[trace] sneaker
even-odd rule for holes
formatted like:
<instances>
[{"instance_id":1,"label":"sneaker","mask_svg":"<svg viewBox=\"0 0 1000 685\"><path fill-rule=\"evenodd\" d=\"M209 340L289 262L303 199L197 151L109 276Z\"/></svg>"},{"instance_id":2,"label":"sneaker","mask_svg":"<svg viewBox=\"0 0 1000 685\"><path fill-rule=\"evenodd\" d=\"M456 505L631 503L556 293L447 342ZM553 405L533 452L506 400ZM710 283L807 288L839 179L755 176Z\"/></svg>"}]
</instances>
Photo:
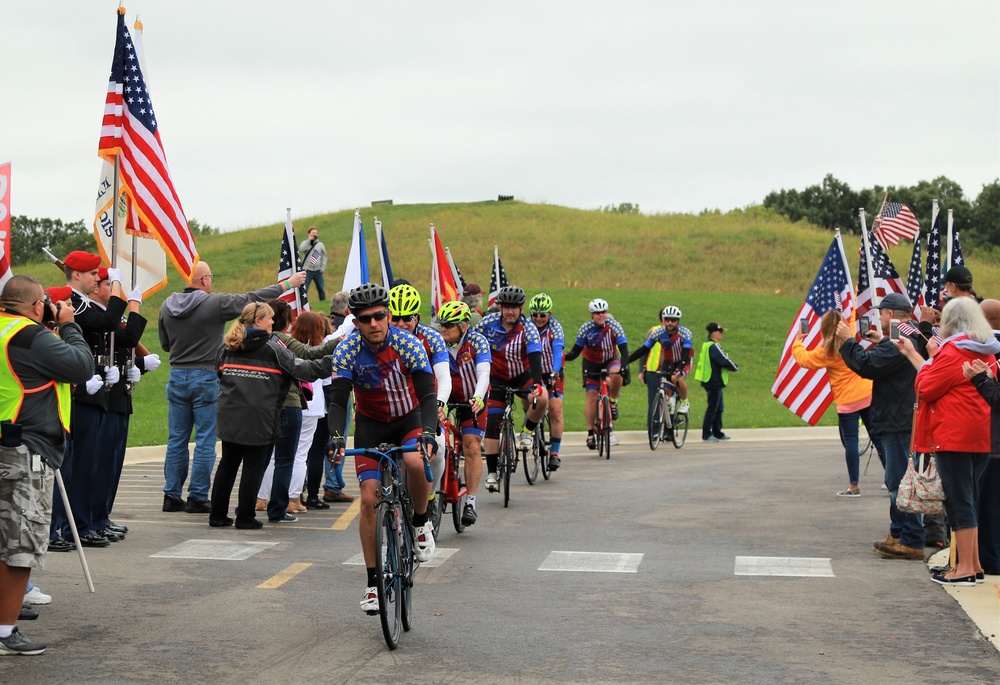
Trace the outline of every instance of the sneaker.
<instances>
[{"instance_id":1,"label":"sneaker","mask_svg":"<svg viewBox=\"0 0 1000 685\"><path fill-rule=\"evenodd\" d=\"M978 578L974 575L963 577L955 577L949 578L942 574L935 574L931 576L931 580L934 582L942 585L960 587L975 587Z\"/></svg>"},{"instance_id":2,"label":"sneaker","mask_svg":"<svg viewBox=\"0 0 1000 685\"><path fill-rule=\"evenodd\" d=\"M976 584L985 584L985 571L980 571L975 573L975 580Z\"/></svg>"},{"instance_id":3,"label":"sneaker","mask_svg":"<svg viewBox=\"0 0 1000 685\"><path fill-rule=\"evenodd\" d=\"M499 492L498 482L498 478L496 473L490 472L486 479L485 484L487 488L490 492Z\"/></svg>"},{"instance_id":4,"label":"sneaker","mask_svg":"<svg viewBox=\"0 0 1000 685\"><path fill-rule=\"evenodd\" d=\"M890 559L896 559L915 560L924 561L924 548L912 548L897 542L893 544L887 544L883 543L876 546L874 550L877 555L883 558Z\"/></svg>"},{"instance_id":5,"label":"sneaker","mask_svg":"<svg viewBox=\"0 0 1000 685\"><path fill-rule=\"evenodd\" d=\"M30 605L26 603L23 603L19 612L18 621L25 620L36 620L39 616L39 612Z\"/></svg>"},{"instance_id":6,"label":"sneaker","mask_svg":"<svg viewBox=\"0 0 1000 685\"><path fill-rule=\"evenodd\" d=\"M860 489L848 489L835 493L839 497L845 497L856 498L861 496Z\"/></svg>"},{"instance_id":7,"label":"sneaker","mask_svg":"<svg viewBox=\"0 0 1000 685\"><path fill-rule=\"evenodd\" d=\"M716 437L711 435L707 437L703 437L703 442L717 442L720 440Z\"/></svg>"},{"instance_id":8,"label":"sneaker","mask_svg":"<svg viewBox=\"0 0 1000 685\"><path fill-rule=\"evenodd\" d=\"M881 489L887 491L888 489L886 484L884 483L881 484Z\"/></svg>"},{"instance_id":9,"label":"sneaker","mask_svg":"<svg viewBox=\"0 0 1000 685\"><path fill-rule=\"evenodd\" d=\"M295 516L286 512L284 516L278 519L272 520L268 519L270 523L292 523L298 521L298 517Z\"/></svg>"},{"instance_id":10,"label":"sneaker","mask_svg":"<svg viewBox=\"0 0 1000 685\"><path fill-rule=\"evenodd\" d=\"M51 603L52 597L40 591L39 587L35 586L24 595L24 603L35 605L46 605Z\"/></svg>"},{"instance_id":11,"label":"sneaker","mask_svg":"<svg viewBox=\"0 0 1000 685\"><path fill-rule=\"evenodd\" d=\"M620 444L619 440L618 439L615 434L615 433L612 432L610 436L609 443L610 445L615 446Z\"/></svg>"},{"instance_id":12,"label":"sneaker","mask_svg":"<svg viewBox=\"0 0 1000 685\"><path fill-rule=\"evenodd\" d=\"M466 504L463 510L461 521L462 525L467 526L475 525L478 517L475 509L471 504Z\"/></svg>"},{"instance_id":13,"label":"sneaker","mask_svg":"<svg viewBox=\"0 0 1000 685\"><path fill-rule=\"evenodd\" d=\"M560 467L561 463L558 453L552 452L549 458L549 471L555 471Z\"/></svg>"},{"instance_id":14,"label":"sneaker","mask_svg":"<svg viewBox=\"0 0 1000 685\"><path fill-rule=\"evenodd\" d=\"M679 403L678 409L678 413L685 414L689 414L690 404L688 400L684 400Z\"/></svg>"},{"instance_id":15,"label":"sneaker","mask_svg":"<svg viewBox=\"0 0 1000 685\"><path fill-rule=\"evenodd\" d=\"M618 420L619 416L618 406L617 402L611 402L611 415L613 420Z\"/></svg>"},{"instance_id":16,"label":"sneaker","mask_svg":"<svg viewBox=\"0 0 1000 685\"><path fill-rule=\"evenodd\" d=\"M184 511L185 507L185 504L183 500L165 494L163 498L162 512L177 512Z\"/></svg>"},{"instance_id":17,"label":"sneaker","mask_svg":"<svg viewBox=\"0 0 1000 685\"><path fill-rule=\"evenodd\" d=\"M316 497L308 497L305 503L305 507L310 510L325 509L330 509L330 505Z\"/></svg>"},{"instance_id":18,"label":"sneaker","mask_svg":"<svg viewBox=\"0 0 1000 685\"><path fill-rule=\"evenodd\" d=\"M209 500L199 500L189 496L183 510L187 513L211 513L211 504Z\"/></svg>"},{"instance_id":19,"label":"sneaker","mask_svg":"<svg viewBox=\"0 0 1000 685\"><path fill-rule=\"evenodd\" d=\"M425 524L416 530L416 539L414 551L415 558L420 562L426 562L430 560L435 552L436 546L433 534L433 523L428 520Z\"/></svg>"},{"instance_id":20,"label":"sneaker","mask_svg":"<svg viewBox=\"0 0 1000 685\"><path fill-rule=\"evenodd\" d=\"M518 439L519 447L523 450L527 451L531 450L533 442L533 434L523 431L519 435Z\"/></svg>"},{"instance_id":21,"label":"sneaker","mask_svg":"<svg viewBox=\"0 0 1000 685\"><path fill-rule=\"evenodd\" d=\"M718 436L714 436L720 441L727 441L731 439L730 437L724 434Z\"/></svg>"},{"instance_id":22,"label":"sneaker","mask_svg":"<svg viewBox=\"0 0 1000 685\"><path fill-rule=\"evenodd\" d=\"M14 655L18 654L25 655L36 655L41 654L46 650L46 645L38 643L34 643L15 626L10 636L4 638L0 638L0 655Z\"/></svg>"},{"instance_id":23,"label":"sneaker","mask_svg":"<svg viewBox=\"0 0 1000 685\"><path fill-rule=\"evenodd\" d=\"M368 586L365 590L363 597L360 603L362 611L369 615L376 615L379 611L379 602L377 592L377 588L373 586Z\"/></svg>"},{"instance_id":24,"label":"sneaker","mask_svg":"<svg viewBox=\"0 0 1000 685\"><path fill-rule=\"evenodd\" d=\"M587 436L586 443L588 449L593 450L597 450L596 440L596 436L592 434Z\"/></svg>"}]
</instances>

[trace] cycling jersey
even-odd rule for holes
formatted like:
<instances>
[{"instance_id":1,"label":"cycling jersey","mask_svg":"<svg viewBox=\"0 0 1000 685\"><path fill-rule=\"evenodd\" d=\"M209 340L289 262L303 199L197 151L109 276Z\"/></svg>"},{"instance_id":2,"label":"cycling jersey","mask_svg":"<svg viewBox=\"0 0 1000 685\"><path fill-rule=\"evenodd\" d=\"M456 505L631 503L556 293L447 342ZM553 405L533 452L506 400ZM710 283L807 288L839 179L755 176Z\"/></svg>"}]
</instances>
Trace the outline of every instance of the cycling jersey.
<instances>
[{"instance_id":1,"label":"cycling jersey","mask_svg":"<svg viewBox=\"0 0 1000 685\"><path fill-rule=\"evenodd\" d=\"M627 338L621 325L612 316L608 315L605 325L601 328L592 320L587 321L580 328L574 346L582 348L582 355L584 360L591 363L603 365L618 357L618 345L627 345Z\"/></svg>"},{"instance_id":2,"label":"cycling jersey","mask_svg":"<svg viewBox=\"0 0 1000 685\"><path fill-rule=\"evenodd\" d=\"M449 359L452 381L451 402L467 402L476 396L485 398L490 374L486 372L481 388L477 389L479 382L477 367L481 364L490 365L491 357L489 345L484 337L472 330L468 330L463 338L457 345L449 346L447 352Z\"/></svg>"},{"instance_id":3,"label":"cycling jersey","mask_svg":"<svg viewBox=\"0 0 1000 685\"><path fill-rule=\"evenodd\" d=\"M414 333L422 343L432 367L439 363L448 363L447 345L438 331L424 324L420 323L416 327Z\"/></svg>"},{"instance_id":4,"label":"cycling jersey","mask_svg":"<svg viewBox=\"0 0 1000 685\"><path fill-rule=\"evenodd\" d=\"M565 336L562 325L550 314L548 322L543 328L538 329L541 341L542 359L542 373L559 373L562 369L565 344Z\"/></svg>"},{"instance_id":5,"label":"cycling jersey","mask_svg":"<svg viewBox=\"0 0 1000 685\"><path fill-rule=\"evenodd\" d=\"M654 345L659 344L661 349L659 364L657 370L664 371L668 366L689 365L693 340L691 331L683 326L678 326L674 332L670 333L665 326L661 325L651 331L643 345L644 351L648 352Z\"/></svg>"},{"instance_id":6,"label":"cycling jersey","mask_svg":"<svg viewBox=\"0 0 1000 685\"><path fill-rule=\"evenodd\" d=\"M495 312L485 316L473 329L485 338L491 351L491 377L503 381L514 379L530 370L535 375L529 356L533 354L541 355L541 343L537 327L522 314L512 330L507 331L503 324L501 312ZM539 365L538 377L534 379L536 383L541 383L541 374Z\"/></svg>"}]
</instances>

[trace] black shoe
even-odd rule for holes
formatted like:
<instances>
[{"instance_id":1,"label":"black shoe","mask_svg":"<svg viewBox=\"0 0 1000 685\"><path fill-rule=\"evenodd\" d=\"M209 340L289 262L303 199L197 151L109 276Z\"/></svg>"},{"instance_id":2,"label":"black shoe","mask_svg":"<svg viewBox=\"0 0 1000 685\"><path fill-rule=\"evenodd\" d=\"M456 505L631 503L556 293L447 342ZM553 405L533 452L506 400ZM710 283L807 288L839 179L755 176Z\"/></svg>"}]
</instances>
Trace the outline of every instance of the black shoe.
<instances>
[{"instance_id":1,"label":"black shoe","mask_svg":"<svg viewBox=\"0 0 1000 685\"><path fill-rule=\"evenodd\" d=\"M264 527L263 522L255 518L247 520L237 518L235 521L235 528L240 529L259 529Z\"/></svg>"},{"instance_id":2,"label":"black shoe","mask_svg":"<svg viewBox=\"0 0 1000 685\"><path fill-rule=\"evenodd\" d=\"M588 450L597 450L596 435L591 434L587 436L586 443Z\"/></svg>"},{"instance_id":3,"label":"black shoe","mask_svg":"<svg viewBox=\"0 0 1000 685\"><path fill-rule=\"evenodd\" d=\"M82 546L98 548L108 547L110 544L109 540L102 536L96 533L91 533L80 538Z\"/></svg>"},{"instance_id":4,"label":"black shoe","mask_svg":"<svg viewBox=\"0 0 1000 685\"><path fill-rule=\"evenodd\" d=\"M611 402L611 414L613 420L618 420L619 417L618 406L617 402Z\"/></svg>"},{"instance_id":5,"label":"black shoe","mask_svg":"<svg viewBox=\"0 0 1000 685\"><path fill-rule=\"evenodd\" d=\"M331 507L326 502L320 501L318 497L313 497L306 499L304 504L306 508L311 510L322 509L328 509Z\"/></svg>"},{"instance_id":6,"label":"black shoe","mask_svg":"<svg viewBox=\"0 0 1000 685\"><path fill-rule=\"evenodd\" d=\"M209 518L209 525L212 527L226 527L234 525L234 519L228 516L223 519L217 519Z\"/></svg>"},{"instance_id":7,"label":"black shoe","mask_svg":"<svg viewBox=\"0 0 1000 685\"><path fill-rule=\"evenodd\" d=\"M46 644L34 643L15 626L10 636L6 638L0 638L0 656L9 654L34 655L42 654L46 648Z\"/></svg>"},{"instance_id":8,"label":"black shoe","mask_svg":"<svg viewBox=\"0 0 1000 685\"><path fill-rule=\"evenodd\" d=\"M94 534L104 537L110 542L119 542L125 539L124 534L118 533L113 531L108 528L106 528Z\"/></svg>"},{"instance_id":9,"label":"black shoe","mask_svg":"<svg viewBox=\"0 0 1000 685\"><path fill-rule=\"evenodd\" d=\"M561 461L558 455L554 453L549 457L549 470L554 471L558 469L561 465Z\"/></svg>"},{"instance_id":10,"label":"black shoe","mask_svg":"<svg viewBox=\"0 0 1000 685\"><path fill-rule=\"evenodd\" d=\"M189 496L183 510L187 513L197 513L199 514L211 512L211 502L208 500L198 500Z\"/></svg>"},{"instance_id":11,"label":"black shoe","mask_svg":"<svg viewBox=\"0 0 1000 685\"><path fill-rule=\"evenodd\" d=\"M33 609L31 605L27 604L22 604L18 617L18 620L34 620L39 617L39 613L37 610Z\"/></svg>"},{"instance_id":12,"label":"black shoe","mask_svg":"<svg viewBox=\"0 0 1000 685\"><path fill-rule=\"evenodd\" d=\"M164 495L162 511L167 512L175 512L184 511L185 507L184 501L178 498L175 498L168 495Z\"/></svg>"},{"instance_id":13,"label":"black shoe","mask_svg":"<svg viewBox=\"0 0 1000 685\"><path fill-rule=\"evenodd\" d=\"M467 503L464 507L461 519L462 526L470 526L475 524L478 517L475 509L472 505Z\"/></svg>"},{"instance_id":14,"label":"black shoe","mask_svg":"<svg viewBox=\"0 0 1000 685\"><path fill-rule=\"evenodd\" d=\"M286 512L283 517L276 519L269 519L269 522L273 524L282 523L291 523L299 521L298 517L293 515Z\"/></svg>"},{"instance_id":15,"label":"black shoe","mask_svg":"<svg viewBox=\"0 0 1000 685\"><path fill-rule=\"evenodd\" d=\"M76 546L74 542L68 541L61 537L57 537L49 541L48 547L48 551L59 552L67 552L75 550Z\"/></svg>"},{"instance_id":16,"label":"black shoe","mask_svg":"<svg viewBox=\"0 0 1000 685\"><path fill-rule=\"evenodd\" d=\"M107 530L110 530L121 535L126 535L129 531L128 527L114 522L113 521L109 521L106 527Z\"/></svg>"}]
</instances>

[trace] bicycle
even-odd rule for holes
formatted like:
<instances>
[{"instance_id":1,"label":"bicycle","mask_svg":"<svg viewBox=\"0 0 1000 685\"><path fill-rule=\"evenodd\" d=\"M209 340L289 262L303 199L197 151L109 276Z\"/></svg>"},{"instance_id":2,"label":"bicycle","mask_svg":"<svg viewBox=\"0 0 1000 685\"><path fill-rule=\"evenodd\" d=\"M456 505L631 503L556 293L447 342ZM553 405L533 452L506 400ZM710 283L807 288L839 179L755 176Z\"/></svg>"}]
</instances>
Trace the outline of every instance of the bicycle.
<instances>
[{"instance_id":1,"label":"bicycle","mask_svg":"<svg viewBox=\"0 0 1000 685\"><path fill-rule=\"evenodd\" d=\"M549 465L551 442L551 424L548 407L536 427L534 433L533 452L537 455L536 459L540 459L541 472L545 480L549 480L551 476ZM544 381L550 398L554 397L558 375L554 373L546 374Z\"/></svg>"},{"instance_id":2,"label":"bicycle","mask_svg":"<svg viewBox=\"0 0 1000 685\"><path fill-rule=\"evenodd\" d=\"M457 533L462 533L465 528L461 521L468 494L466 486L462 479L460 466L463 455L462 438L459 426L452 420L455 410L461 407L469 407L469 403L448 403L448 418L441 423L445 438L445 468L435 493L434 506L428 508L428 517L433 523L435 540L438 535L447 505L451 505L453 523Z\"/></svg>"},{"instance_id":3,"label":"bicycle","mask_svg":"<svg viewBox=\"0 0 1000 685\"><path fill-rule=\"evenodd\" d=\"M611 442L611 435L613 428L613 423L611 409L611 403L607 379L612 372L605 368L598 372L585 373L586 378L600 378L598 391L597 410L595 421L596 437L598 449L598 455L610 460Z\"/></svg>"},{"instance_id":4,"label":"bicycle","mask_svg":"<svg viewBox=\"0 0 1000 685\"><path fill-rule=\"evenodd\" d=\"M415 533L410 517L412 503L406 487L406 466L401 454L419 451L416 445L400 447L381 443L377 448L357 448L345 450L345 454L352 456L367 455L379 459L380 486L376 508L375 548L376 554L376 585L379 604L379 614L384 638L390 650L397 649L401 629L408 632L412 626L412 590L415 568L419 563L414 556ZM428 460L424 455L424 471L429 482L432 478Z\"/></svg>"},{"instance_id":5,"label":"bicycle","mask_svg":"<svg viewBox=\"0 0 1000 685\"><path fill-rule=\"evenodd\" d=\"M510 477L516 470L519 458L517 453L520 448L517 446L513 415L515 404L515 397L523 393L509 387L505 387L505 406L500 425L498 467L497 476L498 482L503 492L504 507L508 508L510 496Z\"/></svg>"},{"instance_id":6,"label":"bicycle","mask_svg":"<svg viewBox=\"0 0 1000 685\"><path fill-rule=\"evenodd\" d=\"M671 382L665 373L660 379L659 389L655 399L648 427L649 442L651 450L656 450L665 435L669 435L676 449L680 449L685 442L688 430L688 414L679 412L676 394L677 386Z\"/></svg>"}]
</instances>

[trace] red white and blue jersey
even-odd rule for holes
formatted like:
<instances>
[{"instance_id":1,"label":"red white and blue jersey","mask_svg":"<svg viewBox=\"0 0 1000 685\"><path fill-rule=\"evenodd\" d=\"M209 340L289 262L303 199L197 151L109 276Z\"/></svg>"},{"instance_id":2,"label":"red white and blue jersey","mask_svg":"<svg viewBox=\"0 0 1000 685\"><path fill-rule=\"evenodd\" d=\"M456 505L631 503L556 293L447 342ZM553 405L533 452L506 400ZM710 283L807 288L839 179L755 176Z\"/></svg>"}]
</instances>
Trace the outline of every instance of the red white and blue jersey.
<instances>
[{"instance_id":1,"label":"red white and blue jersey","mask_svg":"<svg viewBox=\"0 0 1000 685\"><path fill-rule=\"evenodd\" d=\"M438 331L424 324L418 324L414 332L417 337L422 343L429 360L431 367L439 363L448 363L448 355L446 343Z\"/></svg>"},{"instance_id":2,"label":"red white and blue jersey","mask_svg":"<svg viewBox=\"0 0 1000 685\"><path fill-rule=\"evenodd\" d=\"M474 397L477 383L477 365L482 363L491 364L491 354L488 342L482 335L470 329L459 344L448 348L448 353L452 382L451 402L468 402Z\"/></svg>"},{"instance_id":3,"label":"red white and blue jersey","mask_svg":"<svg viewBox=\"0 0 1000 685\"><path fill-rule=\"evenodd\" d=\"M666 326L662 325L652 330L643 345L648 349L659 343L661 348L660 365L662 369L665 364L679 364L682 359L682 351L686 349L691 350L693 343L692 333L686 327L678 325L673 334L669 333ZM688 356L690 361L690 353Z\"/></svg>"},{"instance_id":4,"label":"red white and blue jersey","mask_svg":"<svg viewBox=\"0 0 1000 685\"><path fill-rule=\"evenodd\" d=\"M354 388L357 412L375 421L388 422L401 418L418 409L419 405L412 382L412 373L421 371L431 374L431 368L423 344L414 334L390 326L386 341L377 351L365 342L358 330L354 331L338 345L332 356L333 376L350 380Z\"/></svg>"},{"instance_id":5,"label":"red white and blue jersey","mask_svg":"<svg viewBox=\"0 0 1000 685\"><path fill-rule=\"evenodd\" d=\"M583 348L582 356L584 360L596 364L605 364L618 357L618 345L628 343L623 327L609 314L604 327L599 327L592 318L581 326L574 344Z\"/></svg>"},{"instance_id":6,"label":"red white and blue jersey","mask_svg":"<svg viewBox=\"0 0 1000 685\"><path fill-rule=\"evenodd\" d=\"M522 314L511 331L507 331L503 324L501 312L494 312L487 315L475 326L474 331L480 333L488 342L492 357L491 376L500 380L511 380L530 370L528 353L541 352L540 336L537 327Z\"/></svg>"},{"instance_id":7,"label":"red white and blue jersey","mask_svg":"<svg viewBox=\"0 0 1000 685\"><path fill-rule=\"evenodd\" d=\"M562 326L551 314L545 327L539 329L542 353L542 370L543 374L558 372L562 369L565 345L565 336Z\"/></svg>"}]
</instances>

